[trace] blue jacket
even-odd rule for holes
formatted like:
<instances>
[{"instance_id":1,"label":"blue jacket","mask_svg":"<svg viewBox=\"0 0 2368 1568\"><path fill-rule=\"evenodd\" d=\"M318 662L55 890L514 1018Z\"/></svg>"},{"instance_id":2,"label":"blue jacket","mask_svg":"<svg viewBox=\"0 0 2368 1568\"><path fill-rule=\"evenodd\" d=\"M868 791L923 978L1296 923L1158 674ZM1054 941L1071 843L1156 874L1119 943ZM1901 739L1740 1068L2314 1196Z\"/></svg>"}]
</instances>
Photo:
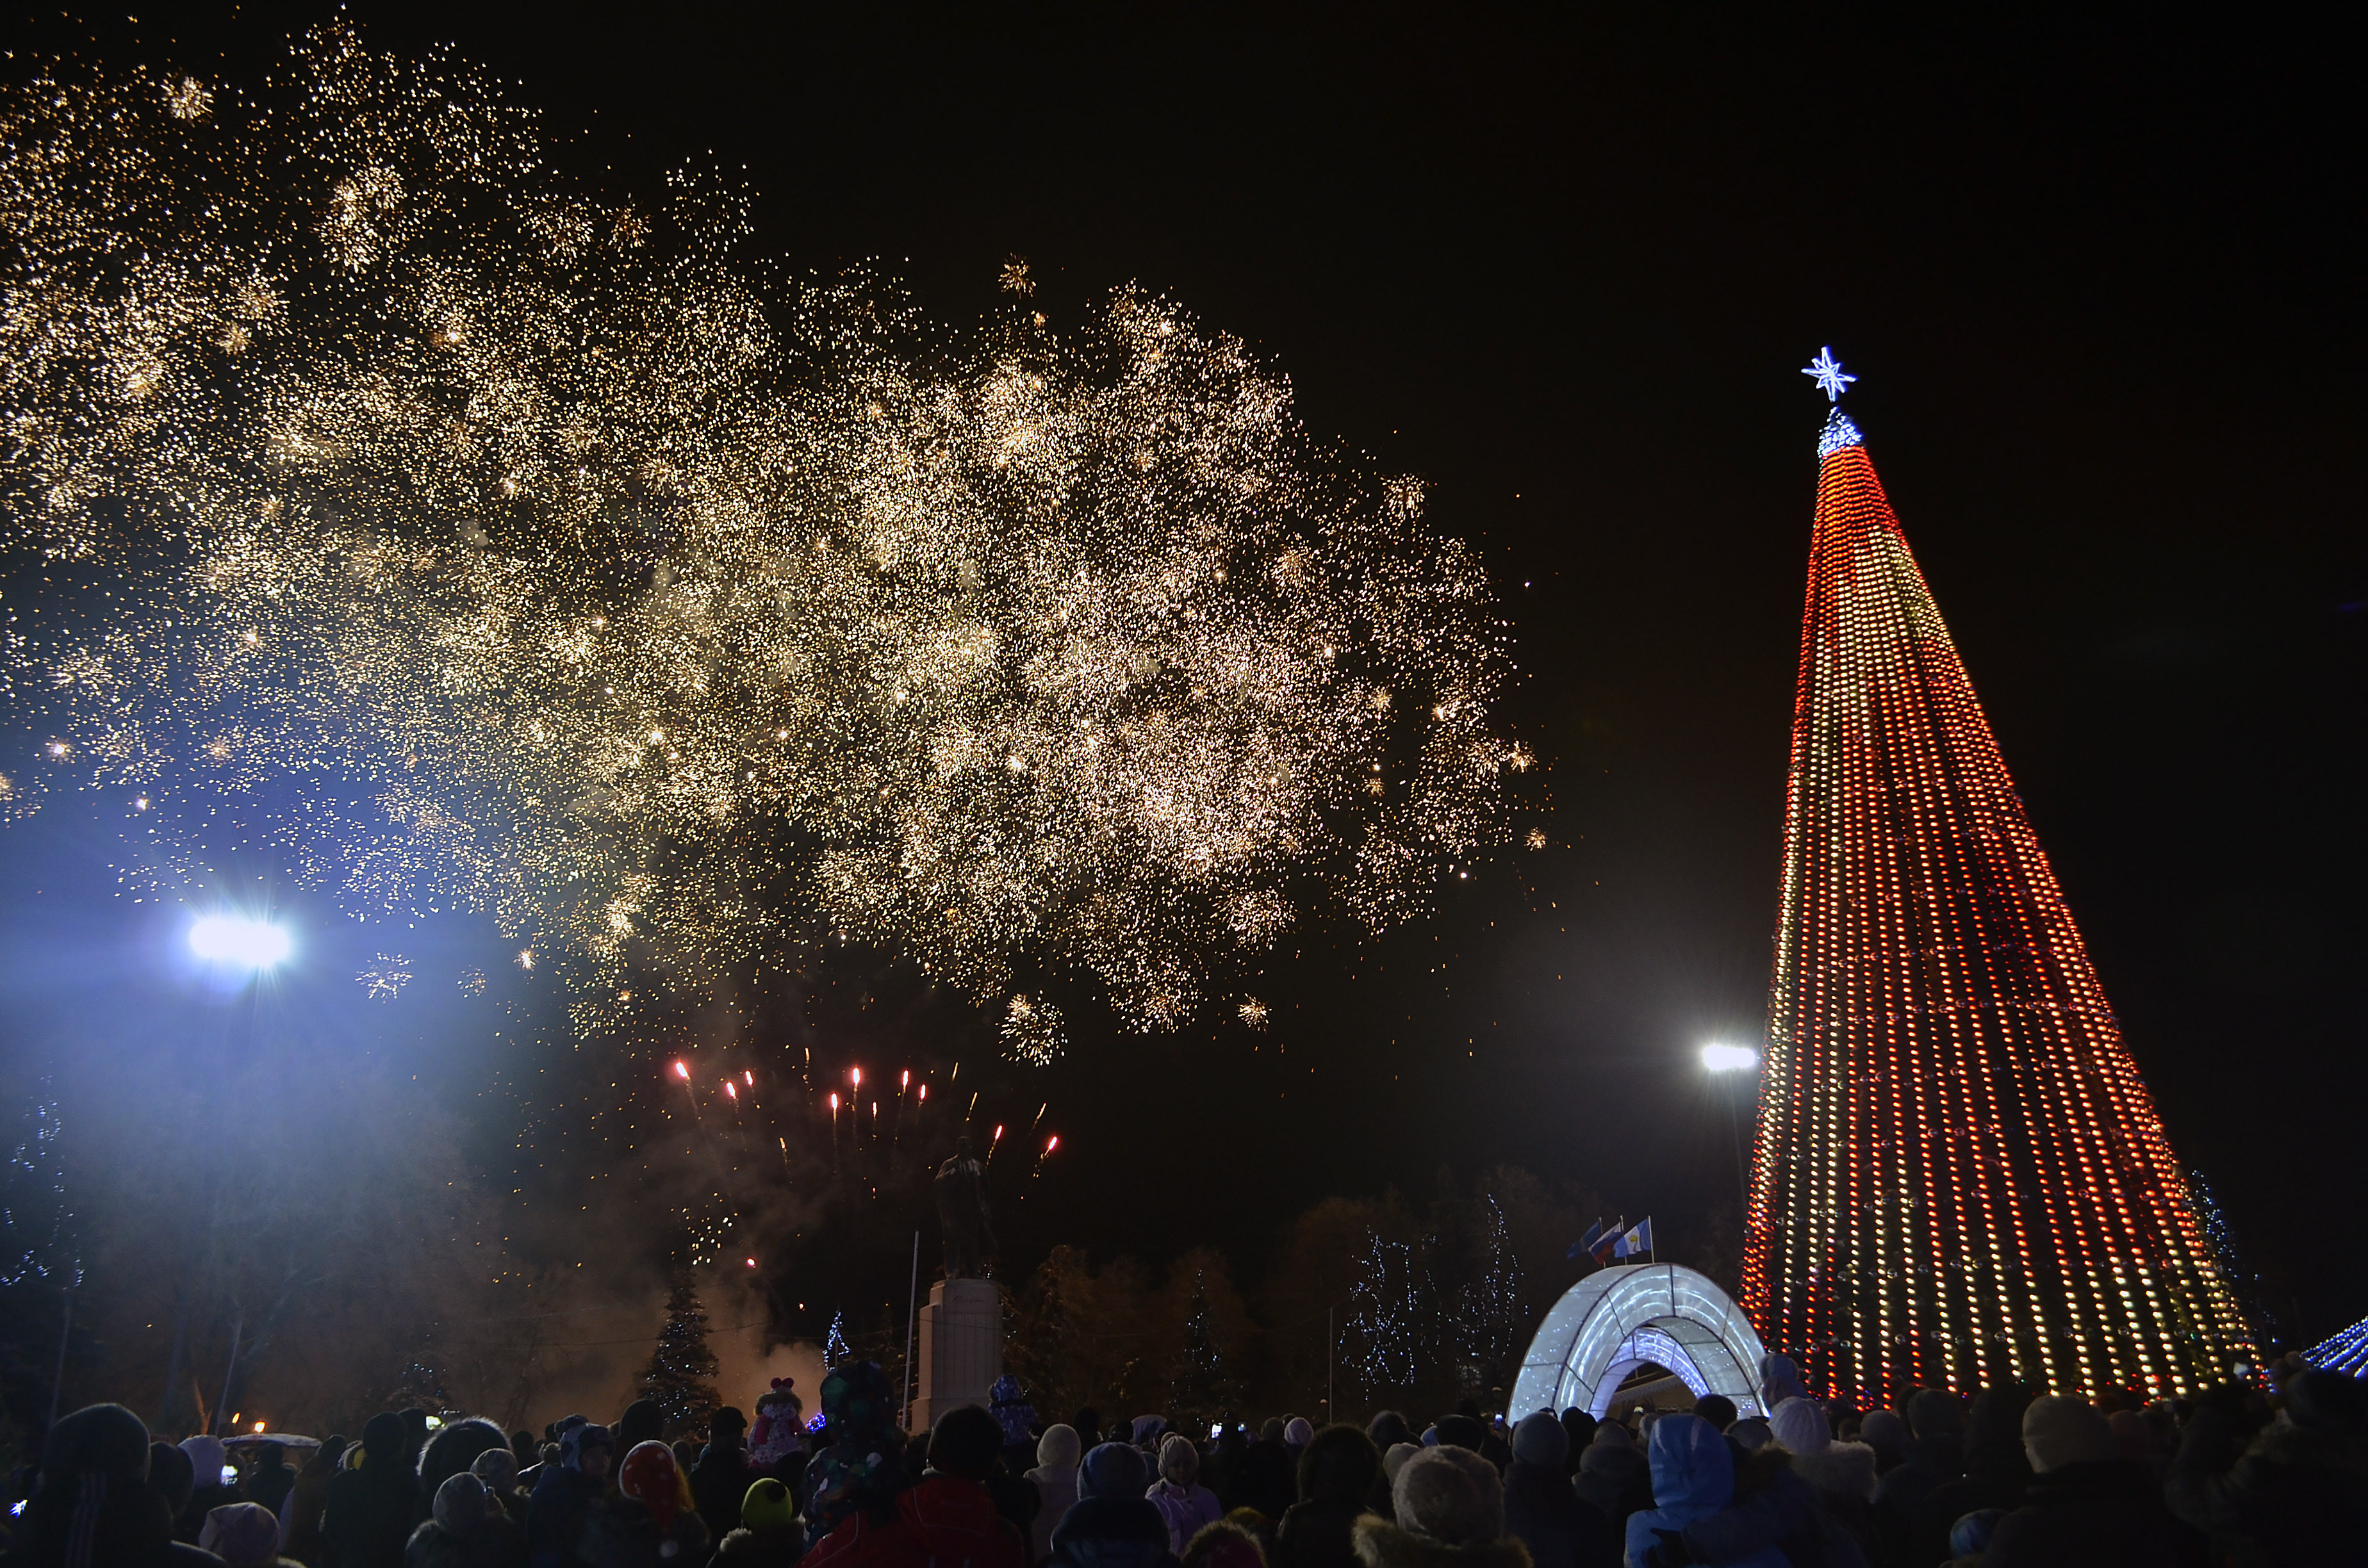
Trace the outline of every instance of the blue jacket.
<instances>
[{"instance_id":1,"label":"blue jacket","mask_svg":"<svg viewBox=\"0 0 2368 1568\"><path fill-rule=\"evenodd\" d=\"M1687 1525L1717 1512L1732 1500L1734 1490L1733 1459L1724 1437L1705 1421L1691 1415L1663 1415L1652 1428L1647 1450L1656 1507L1631 1515L1626 1525L1625 1551L1629 1568L1642 1568L1661 1542L1656 1531L1681 1532ZM1726 1564L1723 1568L1791 1568L1783 1553L1769 1546Z\"/></svg>"}]
</instances>

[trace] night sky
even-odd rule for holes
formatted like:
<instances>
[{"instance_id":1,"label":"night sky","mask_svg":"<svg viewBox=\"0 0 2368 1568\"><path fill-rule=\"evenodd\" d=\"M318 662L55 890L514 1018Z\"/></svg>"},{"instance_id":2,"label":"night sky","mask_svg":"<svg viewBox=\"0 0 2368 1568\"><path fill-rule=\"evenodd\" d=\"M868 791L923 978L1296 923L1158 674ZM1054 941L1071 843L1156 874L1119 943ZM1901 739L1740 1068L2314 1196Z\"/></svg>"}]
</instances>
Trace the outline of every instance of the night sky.
<instances>
[{"instance_id":1,"label":"night sky","mask_svg":"<svg viewBox=\"0 0 2368 1568\"><path fill-rule=\"evenodd\" d=\"M1669 1240L1736 1201L1726 1117L1694 1064L1704 1040L1756 1041L1763 1024L1786 753L1822 400L1797 369L1826 344L1861 379L1848 401L1959 646L2180 1157L2208 1173L2278 1314L2311 1341L2368 1312L2355 1120L2368 1092L2362 780L2368 548L2363 548L2357 121L2350 42L2288 25L2172 33L2089 19L1924 21L1819 11L1674 19L1529 8L1034 6L944 8L375 5L347 6L373 46L414 54L443 42L507 80L612 193L648 192L693 153L747 168L762 247L805 269L882 257L940 318L981 316L1007 256L1027 256L1055 321L1130 279L1167 293L1291 375L1309 426L1431 483L1433 523L1486 548L1528 676L1505 721L1548 765L1514 822L1545 826L1554 848L1505 853L1452 885L1440 917L1360 946L1346 925L1303 926L1260 982L1275 1022L1263 1037L1225 1023L1142 1038L1086 1020L1072 1058L1042 1076L1065 1146L1007 1240L1023 1256L1062 1240L1154 1259L1209 1241L1256 1274L1281 1220L1313 1200L1509 1162L1587 1184ZM17 48L254 80L317 10L19 20ZM145 926L116 901L103 830L63 815L0 835L0 882L15 934L105 943ZM489 933L459 922L432 940L501 962ZM21 1005L45 983L19 956L7 984Z\"/></svg>"}]
</instances>

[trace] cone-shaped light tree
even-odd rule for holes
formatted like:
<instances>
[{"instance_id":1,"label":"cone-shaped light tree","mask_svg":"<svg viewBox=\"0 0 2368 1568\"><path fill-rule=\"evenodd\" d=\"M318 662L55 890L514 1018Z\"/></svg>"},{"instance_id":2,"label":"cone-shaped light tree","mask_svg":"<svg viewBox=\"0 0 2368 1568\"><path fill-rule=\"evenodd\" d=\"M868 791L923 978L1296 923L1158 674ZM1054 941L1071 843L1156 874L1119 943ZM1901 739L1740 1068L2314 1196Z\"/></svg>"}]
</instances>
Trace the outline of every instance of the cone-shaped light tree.
<instances>
[{"instance_id":1,"label":"cone-shaped light tree","mask_svg":"<svg viewBox=\"0 0 2368 1568\"><path fill-rule=\"evenodd\" d=\"M640 1380L640 1396L656 1402L664 1414L666 1432L671 1435L703 1430L721 1400L713 1381L719 1361L706 1342L707 1319L688 1267L677 1267L670 1288L666 1319L651 1358Z\"/></svg>"},{"instance_id":2,"label":"cone-shaped light tree","mask_svg":"<svg viewBox=\"0 0 2368 1568\"><path fill-rule=\"evenodd\" d=\"M1824 431L1799 671L1770 1016L1748 1221L1743 1302L1768 1345L1797 1358L1816 1392L1867 1404L1918 1384L1968 1390L2012 1377L2069 1393L2122 1385L2166 1395L2222 1380L2248 1351L2244 1322L2197 1219L2182 1176L1955 650L1855 427L1836 408ZM1827 354L1809 371L1835 397L1848 381Z\"/></svg>"}]
</instances>

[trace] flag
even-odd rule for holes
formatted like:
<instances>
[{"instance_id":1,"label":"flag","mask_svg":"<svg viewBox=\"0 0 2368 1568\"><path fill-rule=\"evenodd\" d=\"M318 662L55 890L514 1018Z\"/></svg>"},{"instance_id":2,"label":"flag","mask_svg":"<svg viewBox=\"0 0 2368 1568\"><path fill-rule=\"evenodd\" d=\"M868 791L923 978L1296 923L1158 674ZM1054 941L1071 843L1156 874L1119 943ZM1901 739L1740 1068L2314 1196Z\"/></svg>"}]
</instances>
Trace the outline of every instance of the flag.
<instances>
[{"instance_id":1,"label":"flag","mask_svg":"<svg viewBox=\"0 0 2368 1568\"><path fill-rule=\"evenodd\" d=\"M1612 1251L1615 1256L1623 1258L1651 1252L1653 1247L1651 1219L1649 1215L1645 1221L1618 1236L1613 1244Z\"/></svg>"},{"instance_id":2,"label":"flag","mask_svg":"<svg viewBox=\"0 0 2368 1568\"><path fill-rule=\"evenodd\" d=\"M1603 1233L1603 1222L1600 1215L1578 1242L1573 1244L1566 1254L1566 1259L1575 1260L1584 1254L1591 1254L1598 1240Z\"/></svg>"},{"instance_id":3,"label":"flag","mask_svg":"<svg viewBox=\"0 0 2368 1568\"><path fill-rule=\"evenodd\" d=\"M1620 1227L1624 1226L1624 1216L1611 1230L1600 1233L1588 1249L1599 1266L1607 1263L1617 1244L1623 1236Z\"/></svg>"}]
</instances>

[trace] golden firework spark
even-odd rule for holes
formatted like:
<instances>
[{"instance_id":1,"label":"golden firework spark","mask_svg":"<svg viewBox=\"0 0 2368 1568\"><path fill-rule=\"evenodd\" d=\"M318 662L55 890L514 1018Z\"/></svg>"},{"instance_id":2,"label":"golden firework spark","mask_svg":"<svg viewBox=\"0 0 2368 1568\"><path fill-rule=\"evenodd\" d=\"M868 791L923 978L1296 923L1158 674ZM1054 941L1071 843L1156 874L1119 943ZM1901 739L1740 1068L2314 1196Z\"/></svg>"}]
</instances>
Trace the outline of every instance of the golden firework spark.
<instances>
[{"instance_id":1,"label":"golden firework spark","mask_svg":"<svg viewBox=\"0 0 2368 1568\"><path fill-rule=\"evenodd\" d=\"M1309 437L1281 378L1161 297L1121 289L1066 341L1028 305L1025 264L1007 267L1002 313L966 337L931 328L897 288L867 271L802 279L740 255L750 198L695 168L671 178L665 203L618 208L557 172L536 119L462 65L387 59L330 26L256 95L188 79L43 77L1 99L0 518L11 561L48 580L11 630L25 726L56 737L0 790L0 812L24 814L51 789L137 789L147 801L131 879L178 886L233 833L360 913L477 909L559 964L587 1032L622 1020L630 965L694 994L733 966L833 937L892 948L985 1002L1006 994L1019 962L1083 967L1138 1027L1173 1027L1241 956L1269 946L1308 892L1376 928L1424 911L1443 866L1503 835L1499 774L1531 762L1486 727L1510 648L1475 552L1426 526L1422 490ZM1005 1026L1014 1054L1044 1061L1062 1049L1058 1008L1014 997Z\"/></svg>"}]
</instances>

